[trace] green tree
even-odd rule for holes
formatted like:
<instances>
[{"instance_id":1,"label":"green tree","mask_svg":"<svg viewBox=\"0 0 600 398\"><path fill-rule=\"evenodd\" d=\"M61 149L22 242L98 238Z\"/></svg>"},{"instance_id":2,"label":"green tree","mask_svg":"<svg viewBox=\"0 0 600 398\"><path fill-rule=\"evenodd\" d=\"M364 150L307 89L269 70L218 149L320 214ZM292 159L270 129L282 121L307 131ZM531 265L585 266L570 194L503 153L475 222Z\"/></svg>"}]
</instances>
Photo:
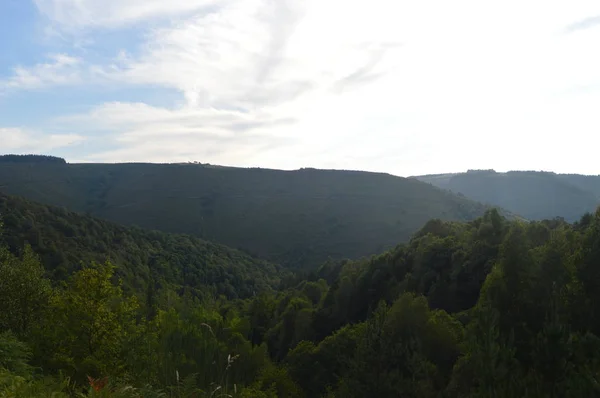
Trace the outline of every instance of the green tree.
<instances>
[{"instance_id":1,"label":"green tree","mask_svg":"<svg viewBox=\"0 0 600 398\"><path fill-rule=\"evenodd\" d=\"M386 397L397 396L434 397L445 388L450 374L450 368L460 353L458 346L462 335L460 325L442 312L430 311L426 299L406 292L388 309L385 304L381 304L366 323L365 332L357 348L349 372L343 376L336 396L353 397L376 396Z\"/></svg>"},{"instance_id":2,"label":"green tree","mask_svg":"<svg viewBox=\"0 0 600 398\"><path fill-rule=\"evenodd\" d=\"M498 311L493 308L479 306L481 307L476 308L473 321L469 323L463 345L463 354L457 362L454 369L451 382L448 388L448 395L455 397L480 397L509 398L519 396L523 396L520 387L521 367L515 356L515 350L510 339L505 338L500 332Z\"/></svg>"},{"instance_id":3,"label":"green tree","mask_svg":"<svg viewBox=\"0 0 600 398\"><path fill-rule=\"evenodd\" d=\"M1 305L0 316L0 332L10 330L21 339L27 339L36 323L44 316L52 292L50 281L44 277L44 269L31 247L27 245L24 249L22 256L18 257L12 255L4 248L0 248L0 301Z\"/></svg>"},{"instance_id":4,"label":"green tree","mask_svg":"<svg viewBox=\"0 0 600 398\"><path fill-rule=\"evenodd\" d=\"M58 369L67 369L79 381L85 380L87 376L95 377L110 376L124 376L127 351L133 348L128 346L128 341L139 331L136 319L138 305L136 297L124 297L120 284L114 281L114 266L108 262L104 265L94 264L75 273L51 300L51 318L46 324L45 333L51 338L39 347L43 352L39 355L48 357Z\"/></svg>"},{"instance_id":5,"label":"green tree","mask_svg":"<svg viewBox=\"0 0 600 398\"><path fill-rule=\"evenodd\" d=\"M290 374L299 384L309 397L322 396L328 388L336 387L340 378L349 372L358 345L364 336L365 330L365 323L347 325L326 338L316 346L313 342L303 341L287 354L285 361L289 369Z\"/></svg>"},{"instance_id":6,"label":"green tree","mask_svg":"<svg viewBox=\"0 0 600 398\"><path fill-rule=\"evenodd\" d=\"M32 368L28 363L31 356L31 352L28 346L24 343L16 339L16 337L10 332L0 333L0 370L5 370L20 376L27 376L31 373Z\"/></svg>"}]
</instances>

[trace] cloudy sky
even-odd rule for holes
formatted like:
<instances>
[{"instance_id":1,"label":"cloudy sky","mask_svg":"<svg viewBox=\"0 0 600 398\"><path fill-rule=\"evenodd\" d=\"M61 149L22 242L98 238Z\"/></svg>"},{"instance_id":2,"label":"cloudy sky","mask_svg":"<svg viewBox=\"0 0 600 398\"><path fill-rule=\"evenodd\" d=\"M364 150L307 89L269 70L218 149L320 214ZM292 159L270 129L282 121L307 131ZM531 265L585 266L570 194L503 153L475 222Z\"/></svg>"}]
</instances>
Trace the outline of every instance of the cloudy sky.
<instances>
[{"instance_id":1,"label":"cloudy sky","mask_svg":"<svg viewBox=\"0 0 600 398\"><path fill-rule=\"evenodd\" d=\"M0 153L41 153L62 156L71 162L190 161L237 166L254 166L289 169L309 167L382 171L403 176L480 168L544 170L600 174L600 0L513 0L495 1L467 0L80 0L0 0Z\"/></svg>"}]
</instances>

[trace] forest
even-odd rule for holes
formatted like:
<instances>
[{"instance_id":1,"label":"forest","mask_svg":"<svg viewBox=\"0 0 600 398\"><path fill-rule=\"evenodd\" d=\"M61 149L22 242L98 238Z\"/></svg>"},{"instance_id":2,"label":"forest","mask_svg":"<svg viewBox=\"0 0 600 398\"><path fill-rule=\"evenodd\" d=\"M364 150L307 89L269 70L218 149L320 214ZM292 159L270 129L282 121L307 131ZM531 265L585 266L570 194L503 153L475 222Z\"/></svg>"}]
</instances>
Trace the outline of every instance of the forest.
<instances>
[{"instance_id":1,"label":"forest","mask_svg":"<svg viewBox=\"0 0 600 398\"><path fill-rule=\"evenodd\" d=\"M82 263L111 261L117 268L117 275L122 278L126 291L145 290L155 285L166 284L181 289L190 289L210 294L222 294L228 298L249 297L257 291L279 287L283 279L289 278L291 274L280 266L248 255L244 253L219 244L208 242L192 236L165 233L124 226L68 211L63 208L48 206L0 193L0 213L3 217L5 236L5 244L14 254L22 250L23 242L27 242L40 258L48 276L55 280L63 280L80 268Z\"/></svg>"},{"instance_id":2,"label":"forest","mask_svg":"<svg viewBox=\"0 0 600 398\"><path fill-rule=\"evenodd\" d=\"M426 182L443 189L448 189L469 199L506 209L527 219L539 220L557 217L561 217L570 222L577 221L585 212L594 212L600 201L600 176L569 174L559 174L551 172L535 171L513 171L502 173L491 170L469 170L464 173L429 175L415 177L415 179Z\"/></svg>"},{"instance_id":3,"label":"forest","mask_svg":"<svg viewBox=\"0 0 600 398\"><path fill-rule=\"evenodd\" d=\"M535 222L504 218L495 208L466 223L432 218L407 241L379 254L352 260L331 259L295 274L244 256L220 246L203 250L204 241L190 241L186 244L199 247L196 257L174 259L175 269L218 255L212 266L219 268L232 263L230 276L210 273L193 288L186 288L186 278L159 272L147 279L133 277L158 268L146 251L177 252L183 236L126 229L82 215L6 196L2 198L4 223L0 253L0 397L412 397L600 397L600 210L586 214L571 224L560 218ZM128 243L121 248L108 245L119 235ZM67 259L59 262L52 253L65 250ZM76 244L65 242L89 232L89 239L79 239ZM250 294L229 294L224 281L235 290ZM257 269L268 266L275 267L264 275ZM232 266L239 260L245 267Z\"/></svg>"},{"instance_id":4,"label":"forest","mask_svg":"<svg viewBox=\"0 0 600 398\"><path fill-rule=\"evenodd\" d=\"M419 181L385 174L351 171L305 169L290 171L253 168L218 167L204 164L70 164L59 162L49 164L44 157L24 156L5 159L0 168L0 190L4 193L90 215L121 224L172 233L186 234L241 250L249 254L295 269L309 269L329 259L360 258L385 251L408 239L431 218L466 221L482 216L487 206Z\"/></svg>"}]
</instances>

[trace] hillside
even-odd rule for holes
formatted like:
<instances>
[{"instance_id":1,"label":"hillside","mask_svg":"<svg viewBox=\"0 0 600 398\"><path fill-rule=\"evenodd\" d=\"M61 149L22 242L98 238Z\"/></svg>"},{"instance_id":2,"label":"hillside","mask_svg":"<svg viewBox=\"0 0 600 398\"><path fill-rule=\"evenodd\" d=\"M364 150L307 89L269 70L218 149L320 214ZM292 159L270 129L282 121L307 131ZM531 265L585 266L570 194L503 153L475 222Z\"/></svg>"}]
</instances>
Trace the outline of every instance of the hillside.
<instances>
[{"instance_id":1,"label":"hillside","mask_svg":"<svg viewBox=\"0 0 600 398\"><path fill-rule=\"evenodd\" d=\"M233 398L303 398L310 397L353 398L372 397L596 397L600 392L597 380L600 369L600 211L585 215L573 225L560 220L525 222L506 220L495 209L468 223L431 220L407 242L378 255L353 261L329 262L296 284L276 291L268 290L243 300L196 299L176 293L160 301L151 296L135 298L114 283L111 266L94 266L75 271L63 284L52 286L40 271L42 266L29 256L9 256L0 243L0 350L0 395L12 397L98 397L207 397L221 391Z\"/></svg>"},{"instance_id":2,"label":"hillside","mask_svg":"<svg viewBox=\"0 0 600 398\"><path fill-rule=\"evenodd\" d=\"M472 170L464 173L419 176L414 178L441 188L450 190L473 200L501 207L529 219L537 220L561 217L571 222L580 218L584 213L594 211L600 202L600 176L562 175L548 172L518 171L499 173L492 170Z\"/></svg>"},{"instance_id":3,"label":"hillside","mask_svg":"<svg viewBox=\"0 0 600 398\"><path fill-rule=\"evenodd\" d=\"M48 204L63 206L69 209L124 224L176 233L186 233L234 247L288 266L316 266L329 258L354 258L377 253L409 239L410 235L432 218L451 220L470 220L484 213L485 206L415 180L374 173L307 169L292 171L234 168L195 164L63 164L59 162L38 162L33 158L0 161L0 191Z\"/></svg>"},{"instance_id":4,"label":"hillside","mask_svg":"<svg viewBox=\"0 0 600 398\"><path fill-rule=\"evenodd\" d=\"M568 182L570 184L578 187L583 190L591 192L598 200L600 203L600 175L589 175L567 174L558 174L557 176L564 181Z\"/></svg>"},{"instance_id":5,"label":"hillside","mask_svg":"<svg viewBox=\"0 0 600 398\"><path fill-rule=\"evenodd\" d=\"M122 226L109 222L67 211L61 208L44 205L0 193L0 215L4 224L4 240L13 253L20 252L24 242L29 243L34 251L40 256L48 274L55 280L63 280L77 270L93 261L100 263L110 260L117 268L117 274L123 278L126 288L143 292L151 281L155 284L189 288L198 292L223 294L230 298L248 297L257 292L267 290L278 286L283 273L278 266L250 257L246 254L219 244L210 243L191 236L179 235Z\"/></svg>"}]
</instances>

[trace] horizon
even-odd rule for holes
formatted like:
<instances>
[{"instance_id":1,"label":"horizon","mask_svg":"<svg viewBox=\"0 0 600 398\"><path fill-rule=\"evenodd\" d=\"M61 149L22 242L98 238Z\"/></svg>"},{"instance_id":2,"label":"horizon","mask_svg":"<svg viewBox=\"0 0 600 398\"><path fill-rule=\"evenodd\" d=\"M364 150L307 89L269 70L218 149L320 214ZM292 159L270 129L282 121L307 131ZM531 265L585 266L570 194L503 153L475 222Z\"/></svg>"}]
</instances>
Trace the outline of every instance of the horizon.
<instances>
[{"instance_id":1,"label":"horizon","mask_svg":"<svg viewBox=\"0 0 600 398\"><path fill-rule=\"evenodd\" d=\"M356 170L406 176L458 173L470 169L493 169L499 172L545 170L561 174L599 175L600 169L591 163L599 146L600 60L593 51L600 39L600 1L586 0L551 4L540 0L486 5L475 0L423 3L377 1L365 2L282 0L176 0L168 2L137 0L105 0L100 7L96 0L3 0L0 7L0 152L52 154L79 163L183 163L202 158L202 162L234 167L294 170L304 167L335 170Z\"/></svg>"},{"instance_id":2,"label":"horizon","mask_svg":"<svg viewBox=\"0 0 600 398\"><path fill-rule=\"evenodd\" d=\"M400 175L391 173L384 171L374 171L358 169L322 168L310 166L301 166L298 168L289 169L255 166L235 166L223 164L207 163L194 160L175 162L146 162L142 161L120 162L71 162L65 158L53 155L28 153L27 154L5 153L0 156L44 156L57 157L65 161L66 165L78 165L82 164L97 165L113 165L136 164L161 165L188 165L206 166L228 168L253 169L258 169L278 171L298 171L308 169L324 171L338 171L361 172L379 174L388 174L392 176L406 178L416 177L453 175L456 174L465 174L471 172L491 172L499 174L516 173L545 173L561 175L567 175L569 174L587 176L600 176L600 174L562 173L550 170L518 170L470 169L459 171L442 172L426 174L412 175Z\"/></svg>"}]
</instances>

